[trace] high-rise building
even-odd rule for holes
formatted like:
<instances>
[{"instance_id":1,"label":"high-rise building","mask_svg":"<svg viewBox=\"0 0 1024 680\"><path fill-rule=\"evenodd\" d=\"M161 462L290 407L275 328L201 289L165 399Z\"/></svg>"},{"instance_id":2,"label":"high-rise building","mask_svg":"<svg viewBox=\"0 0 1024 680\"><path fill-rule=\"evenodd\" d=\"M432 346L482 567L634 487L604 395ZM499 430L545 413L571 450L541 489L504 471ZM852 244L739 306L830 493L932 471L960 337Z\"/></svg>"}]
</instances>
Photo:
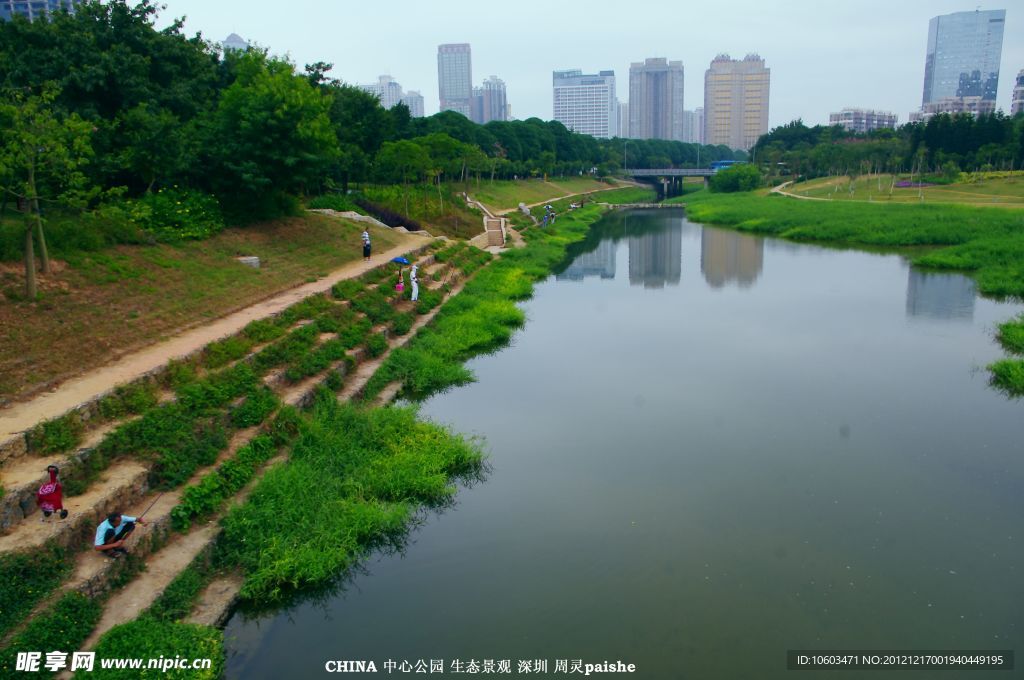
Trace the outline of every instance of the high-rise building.
<instances>
[{"instance_id":1,"label":"high-rise building","mask_svg":"<svg viewBox=\"0 0 1024 680\"><path fill-rule=\"evenodd\" d=\"M469 118L472 113L472 89L471 49L469 44L443 44L438 46L438 73L440 110L445 111L449 110L456 111Z\"/></svg>"},{"instance_id":2,"label":"high-rise building","mask_svg":"<svg viewBox=\"0 0 1024 680\"><path fill-rule=\"evenodd\" d=\"M629 108L628 102L623 102L618 105L618 131L617 135L622 138L629 138L629 118L628 114Z\"/></svg>"},{"instance_id":3,"label":"high-rise building","mask_svg":"<svg viewBox=\"0 0 1024 680\"><path fill-rule=\"evenodd\" d=\"M583 74L580 69L553 71L553 118L575 132L601 138L610 138L616 136L618 129L618 116L619 108L616 95L614 70L601 71L597 74Z\"/></svg>"},{"instance_id":4,"label":"high-rise building","mask_svg":"<svg viewBox=\"0 0 1024 680\"><path fill-rule=\"evenodd\" d=\"M1024 113L1024 68L1017 73L1010 111L1011 116L1020 113Z\"/></svg>"},{"instance_id":5,"label":"high-rise building","mask_svg":"<svg viewBox=\"0 0 1024 680\"><path fill-rule=\"evenodd\" d=\"M760 136L768 132L768 123L770 72L762 58L755 54L749 54L742 60L733 60L726 53L715 57L705 74L704 121L704 143L711 145L725 145L731 148L747 150L754 146Z\"/></svg>"},{"instance_id":6,"label":"high-rise building","mask_svg":"<svg viewBox=\"0 0 1024 680\"><path fill-rule=\"evenodd\" d=\"M694 114L696 133L697 138L694 140L700 144L705 144L705 122L704 107L696 107L694 110Z\"/></svg>"},{"instance_id":7,"label":"high-rise building","mask_svg":"<svg viewBox=\"0 0 1024 680\"><path fill-rule=\"evenodd\" d=\"M424 117L424 99L419 91L408 91L401 97L401 102L405 104L409 110L411 117Z\"/></svg>"},{"instance_id":8,"label":"high-rise building","mask_svg":"<svg viewBox=\"0 0 1024 680\"><path fill-rule=\"evenodd\" d=\"M832 126L839 125L852 132L863 133L878 129L887 128L895 129L898 118L895 113L857 108L844 108L840 112L830 113L829 122Z\"/></svg>"},{"instance_id":9,"label":"high-rise building","mask_svg":"<svg viewBox=\"0 0 1024 680\"><path fill-rule=\"evenodd\" d=\"M630 116L629 129L631 138L644 139L661 139L683 141L683 89L684 71L681 61L669 61L663 58L649 58L642 62L632 63L630 69L629 92Z\"/></svg>"},{"instance_id":10,"label":"high-rise building","mask_svg":"<svg viewBox=\"0 0 1024 680\"><path fill-rule=\"evenodd\" d=\"M480 124L484 124L493 120L502 121L508 120L508 107L505 82L493 75L484 81L482 87L474 87L471 111L471 119Z\"/></svg>"},{"instance_id":11,"label":"high-rise building","mask_svg":"<svg viewBox=\"0 0 1024 680\"><path fill-rule=\"evenodd\" d=\"M397 82L389 75L380 75L376 83L359 86L364 90L377 96L384 108L389 109L402 101L403 93L401 85Z\"/></svg>"},{"instance_id":12,"label":"high-rise building","mask_svg":"<svg viewBox=\"0 0 1024 680\"><path fill-rule=\"evenodd\" d=\"M57 11L64 10L73 13L76 5L80 4L81 0L0 0L0 20L10 20L15 15L20 15L31 21Z\"/></svg>"},{"instance_id":13,"label":"high-rise building","mask_svg":"<svg viewBox=\"0 0 1024 680\"><path fill-rule=\"evenodd\" d=\"M930 19L925 68L922 106L945 99L957 97L980 97L986 100L996 100L1006 10L978 10L938 16Z\"/></svg>"},{"instance_id":14,"label":"high-rise building","mask_svg":"<svg viewBox=\"0 0 1024 680\"><path fill-rule=\"evenodd\" d=\"M237 50L244 51L249 49L249 43L236 33L232 33L221 43L223 50L226 52L230 50Z\"/></svg>"},{"instance_id":15,"label":"high-rise building","mask_svg":"<svg viewBox=\"0 0 1024 680\"><path fill-rule=\"evenodd\" d=\"M924 122L936 115L944 113L954 115L960 114L983 115L995 113L996 107L996 102L979 96L963 96L946 98L923 105L919 111L910 113L909 122Z\"/></svg>"}]
</instances>

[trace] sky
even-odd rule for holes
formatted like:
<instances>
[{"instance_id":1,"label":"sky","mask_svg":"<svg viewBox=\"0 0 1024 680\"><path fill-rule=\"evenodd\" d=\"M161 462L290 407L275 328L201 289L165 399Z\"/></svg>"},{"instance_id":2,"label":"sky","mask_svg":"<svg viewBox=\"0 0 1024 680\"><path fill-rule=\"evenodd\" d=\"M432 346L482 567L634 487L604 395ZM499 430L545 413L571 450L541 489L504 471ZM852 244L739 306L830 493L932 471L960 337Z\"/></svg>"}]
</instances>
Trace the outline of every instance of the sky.
<instances>
[{"instance_id":1,"label":"sky","mask_svg":"<svg viewBox=\"0 0 1024 680\"><path fill-rule=\"evenodd\" d=\"M703 107L703 78L710 61L721 52L740 59L749 53L759 53L771 70L770 127L801 118L808 124L827 123L829 113L850 106L893 111L902 123L920 106L929 19L936 15L977 9L1007 9L997 106L1008 112L1015 75L1024 65L1024 2L971 3L948 0L861 0L851 3L826 3L819 0L643 0L635 3L624 0L518 0L514 2L448 0L287 0L161 0L165 6L157 25L163 27L176 17L186 17L185 30L219 42L232 33L290 59L299 66L321 60L335 64L331 76L353 85L374 82L380 74L390 74L406 89L422 92L427 116L438 111L437 44L470 42L474 85L494 74L505 81L513 118L552 118L551 71L578 67L587 73L614 69L620 102L628 99L628 65L655 56L684 62L684 109Z\"/></svg>"}]
</instances>

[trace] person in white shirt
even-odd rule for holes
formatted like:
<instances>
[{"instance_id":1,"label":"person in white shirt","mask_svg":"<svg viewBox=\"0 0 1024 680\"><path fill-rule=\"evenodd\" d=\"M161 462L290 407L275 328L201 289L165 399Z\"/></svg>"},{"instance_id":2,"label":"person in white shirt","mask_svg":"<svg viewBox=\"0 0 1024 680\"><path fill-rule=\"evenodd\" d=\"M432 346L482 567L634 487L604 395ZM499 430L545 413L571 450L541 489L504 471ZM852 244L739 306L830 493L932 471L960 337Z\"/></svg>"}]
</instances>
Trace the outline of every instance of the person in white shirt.
<instances>
[{"instance_id":1,"label":"person in white shirt","mask_svg":"<svg viewBox=\"0 0 1024 680\"><path fill-rule=\"evenodd\" d=\"M411 269L410 277L411 287L411 301L418 301L418 278L417 273L418 269L418 265L413 265Z\"/></svg>"},{"instance_id":2,"label":"person in white shirt","mask_svg":"<svg viewBox=\"0 0 1024 680\"><path fill-rule=\"evenodd\" d=\"M371 251L371 247L370 236L368 231L362 232L363 250L363 256L365 261L370 261Z\"/></svg>"},{"instance_id":3,"label":"person in white shirt","mask_svg":"<svg viewBox=\"0 0 1024 680\"><path fill-rule=\"evenodd\" d=\"M124 516L119 512L113 512L97 527L94 543L94 548L108 557L115 558L127 554L127 550L123 547L125 540L135 528L136 524L146 524L140 517Z\"/></svg>"}]
</instances>

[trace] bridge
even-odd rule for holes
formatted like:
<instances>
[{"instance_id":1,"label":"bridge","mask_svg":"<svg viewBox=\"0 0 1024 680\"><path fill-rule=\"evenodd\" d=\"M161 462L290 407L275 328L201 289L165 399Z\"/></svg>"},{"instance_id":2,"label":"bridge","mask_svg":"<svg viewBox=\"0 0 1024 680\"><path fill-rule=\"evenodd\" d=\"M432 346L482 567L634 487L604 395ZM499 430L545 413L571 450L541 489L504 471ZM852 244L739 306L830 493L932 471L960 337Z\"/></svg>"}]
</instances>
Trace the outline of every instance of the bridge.
<instances>
[{"instance_id":1,"label":"bridge","mask_svg":"<svg viewBox=\"0 0 1024 680\"><path fill-rule=\"evenodd\" d=\"M707 168L687 169L663 168L665 169L633 169L627 168L623 170L623 174L635 177L709 177L715 174L716 170Z\"/></svg>"}]
</instances>

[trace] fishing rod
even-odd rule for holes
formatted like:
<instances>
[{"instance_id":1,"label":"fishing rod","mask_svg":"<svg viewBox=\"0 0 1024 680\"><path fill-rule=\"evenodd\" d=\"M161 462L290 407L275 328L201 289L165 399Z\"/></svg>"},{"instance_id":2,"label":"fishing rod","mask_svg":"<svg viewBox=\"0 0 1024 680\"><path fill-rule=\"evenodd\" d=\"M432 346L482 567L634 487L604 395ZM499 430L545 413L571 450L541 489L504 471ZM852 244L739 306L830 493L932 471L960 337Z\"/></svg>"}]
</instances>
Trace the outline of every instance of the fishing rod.
<instances>
[{"instance_id":1,"label":"fishing rod","mask_svg":"<svg viewBox=\"0 0 1024 680\"><path fill-rule=\"evenodd\" d=\"M160 493L154 500L139 517L140 519L145 516L167 491Z\"/></svg>"}]
</instances>

